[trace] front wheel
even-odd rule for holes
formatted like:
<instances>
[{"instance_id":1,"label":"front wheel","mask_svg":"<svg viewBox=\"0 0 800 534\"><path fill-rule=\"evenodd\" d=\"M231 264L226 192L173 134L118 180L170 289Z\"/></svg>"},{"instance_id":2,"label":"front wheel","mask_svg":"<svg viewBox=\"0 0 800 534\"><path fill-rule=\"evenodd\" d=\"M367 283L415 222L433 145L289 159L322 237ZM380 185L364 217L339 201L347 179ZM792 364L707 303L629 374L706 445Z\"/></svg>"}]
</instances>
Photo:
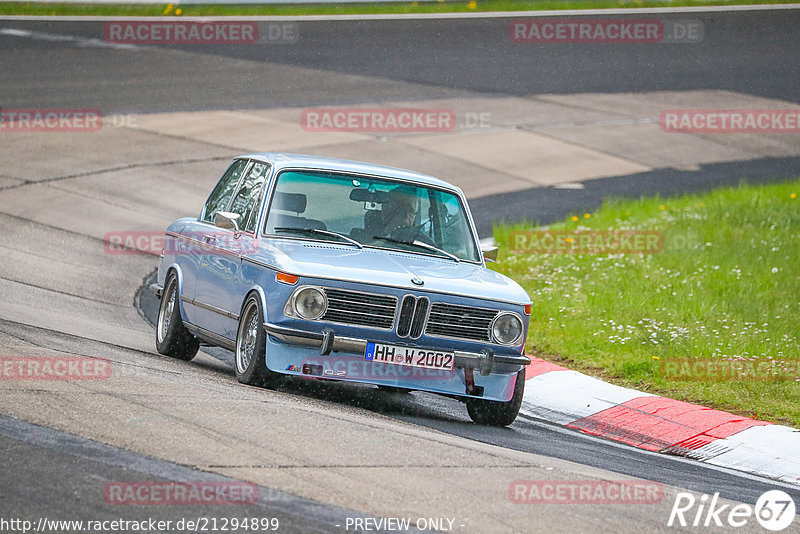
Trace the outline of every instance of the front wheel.
<instances>
[{"instance_id":1,"label":"front wheel","mask_svg":"<svg viewBox=\"0 0 800 534\"><path fill-rule=\"evenodd\" d=\"M525 368L517 373L517 375L514 386L514 392L512 398L508 402L493 401L475 398L470 398L466 399L467 410L470 417L476 424L503 427L510 425L516 418L520 409L524 392L525 382Z\"/></svg>"},{"instance_id":2,"label":"front wheel","mask_svg":"<svg viewBox=\"0 0 800 534\"><path fill-rule=\"evenodd\" d=\"M184 326L180 312L177 277L173 271L167 278L159 309L156 330L156 348L159 353L186 361L191 360L198 353L200 342Z\"/></svg>"},{"instance_id":3,"label":"front wheel","mask_svg":"<svg viewBox=\"0 0 800 534\"><path fill-rule=\"evenodd\" d=\"M237 380L242 383L255 386L267 386L277 375L266 367L266 333L263 326L263 312L260 299L255 295L250 295L245 304L240 319L237 334L235 356L235 372Z\"/></svg>"}]
</instances>

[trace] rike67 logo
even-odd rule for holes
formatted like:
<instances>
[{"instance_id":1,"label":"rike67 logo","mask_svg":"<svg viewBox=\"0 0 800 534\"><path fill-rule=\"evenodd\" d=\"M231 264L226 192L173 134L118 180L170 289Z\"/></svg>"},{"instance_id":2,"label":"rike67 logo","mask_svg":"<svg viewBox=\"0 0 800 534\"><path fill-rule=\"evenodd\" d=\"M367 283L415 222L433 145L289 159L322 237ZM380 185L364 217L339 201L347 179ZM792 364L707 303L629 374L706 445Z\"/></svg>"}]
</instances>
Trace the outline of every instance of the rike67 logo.
<instances>
[{"instance_id":1,"label":"rike67 logo","mask_svg":"<svg viewBox=\"0 0 800 534\"><path fill-rule=\"evenodd\" d=\"M711 496L704 494L697 498L692 494L685 492L678 493L666 526L699 527L741 527L747 525L753 517L764 528L770 531L781 531L787 528L794 520L796 513L795 503L791 496L780 490L770 490L761 495L754 506L747 504L738 504L732 506L728 504L719 504L719 492Z\"/></svg>"}]
</instances>

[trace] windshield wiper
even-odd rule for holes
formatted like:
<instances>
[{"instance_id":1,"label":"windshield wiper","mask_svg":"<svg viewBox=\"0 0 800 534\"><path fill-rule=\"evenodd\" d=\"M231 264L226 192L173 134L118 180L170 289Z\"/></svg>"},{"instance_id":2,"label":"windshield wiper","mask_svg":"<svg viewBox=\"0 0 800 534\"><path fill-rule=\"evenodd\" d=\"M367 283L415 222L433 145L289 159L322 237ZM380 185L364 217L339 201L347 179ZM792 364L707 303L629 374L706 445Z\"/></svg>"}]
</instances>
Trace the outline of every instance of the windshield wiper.
<instances>
[{"instance_id":1,"label":"windshield wiper","mask_svg":"<svg viewBox=\"0 0 800 534\"><path fill-rule=\"evenodd\" d=\"M313 228L291 227L276 227L273 231L280 232L294 232L302 234L321 235L336 237L353 245L360 249L364 246L359 242L343 234L327 230Z\"/></svg>"},{"instance_id":2,"label":"windshield wiper","mask_svg":"<svg viewBox=\"0 0 800 534\"><path fill-rule=\"evenodd\" d=\"M436 252L449 258L456 262L460 262L459 258L453 254L429 244L418 240L410 241L406 241L380 236L373 236L373 239L399 244L416 246L423 249Z\"/></svg>"}]
</instances>

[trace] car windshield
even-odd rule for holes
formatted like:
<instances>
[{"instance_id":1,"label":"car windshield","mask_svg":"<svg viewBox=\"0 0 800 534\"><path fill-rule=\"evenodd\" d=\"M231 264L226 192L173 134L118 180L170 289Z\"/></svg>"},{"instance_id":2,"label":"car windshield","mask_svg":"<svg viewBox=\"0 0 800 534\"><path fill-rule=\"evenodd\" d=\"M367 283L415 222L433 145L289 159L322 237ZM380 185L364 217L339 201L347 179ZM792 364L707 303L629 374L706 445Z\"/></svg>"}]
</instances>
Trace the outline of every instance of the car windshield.
<instances>
[{"instance_id":1,"label":"car windshield","mask_svg":"<svg viewBox=\"0 0 800 534\"><path fill-rule=\"evenodd\" d=\"M293 228L298 236L324 240L341 240L336 234L353 240L364 246L397 250L441 257L459 261L480 262L480 255L463 206L458 195L437 188L379 178L315 171L283 171L278 176L264 233L285 236L291 234Z\"/></svg>"}]
</instances>

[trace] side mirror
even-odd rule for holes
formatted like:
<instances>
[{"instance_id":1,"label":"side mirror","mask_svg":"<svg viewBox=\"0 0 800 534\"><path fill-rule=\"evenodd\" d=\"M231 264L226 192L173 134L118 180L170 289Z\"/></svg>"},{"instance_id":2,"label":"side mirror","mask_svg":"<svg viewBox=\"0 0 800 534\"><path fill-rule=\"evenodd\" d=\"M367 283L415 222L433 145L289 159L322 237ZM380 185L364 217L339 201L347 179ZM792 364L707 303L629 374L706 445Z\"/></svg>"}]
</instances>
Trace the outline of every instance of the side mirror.
<instances>
[{"instance_id":1,"label":"side mirror","mask_svg":"<svg viewBox=\"0 0 800 534\"><path fill-rule=\"evenodd\" d=\"M496 262L499 252L499 247L495 246L491 246L489 247L481 247L481 251L485 261L490 262Z\"/></svg>"},{"instance_id":2,"label":"side mirror","mask_svg":"<svg viewBox=\"0 0 800 534\"><path fill-rule=\"evenodd\" d=\"M238 219L240 218L240 215L235 213L219 211L215 213L214 222L215 226L225 229L229 229L233 230L238 233L240 231L238 223Z\"/></svg>"}]
</instances>

